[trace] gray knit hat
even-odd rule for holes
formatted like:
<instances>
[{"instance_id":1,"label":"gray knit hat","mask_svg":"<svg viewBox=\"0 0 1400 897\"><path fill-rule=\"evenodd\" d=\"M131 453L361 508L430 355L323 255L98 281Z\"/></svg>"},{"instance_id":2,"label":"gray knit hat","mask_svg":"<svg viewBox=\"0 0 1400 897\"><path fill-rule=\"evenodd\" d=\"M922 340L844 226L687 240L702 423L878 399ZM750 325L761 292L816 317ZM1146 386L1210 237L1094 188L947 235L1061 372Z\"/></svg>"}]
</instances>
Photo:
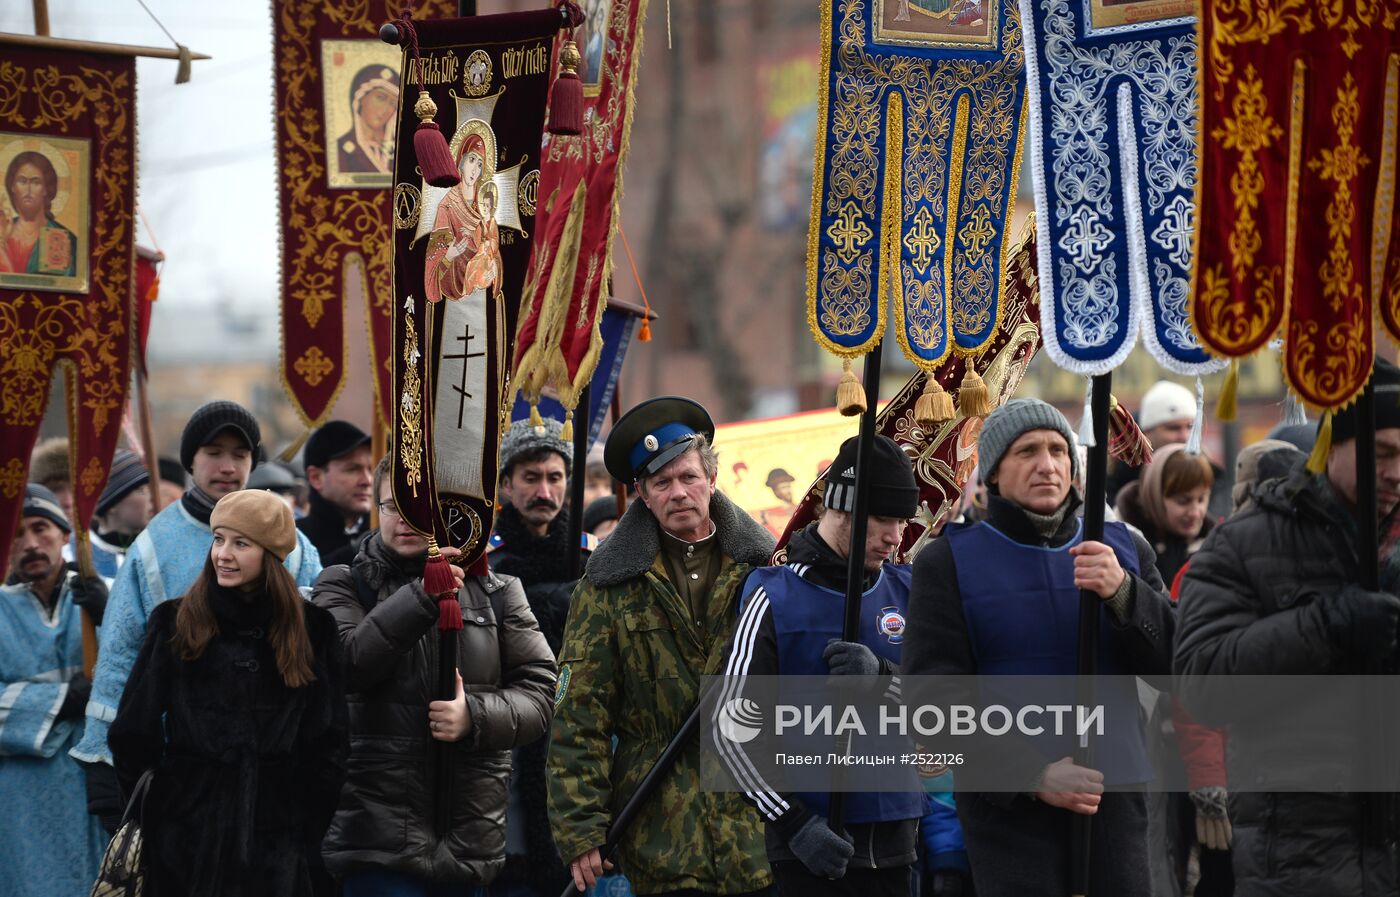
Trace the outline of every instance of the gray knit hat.
<instances>
[{"instance_id":1,"label":"gray knit hat","mask_svg":"<svg viewBox=\"0 0 1400 897\"><path fill-rule=\"evenodd\" d=\"M992 411L985 419L978 438L978 465L980 482L986 483L995 471L1007 449L1024 433L1039 429L1055 430L1064 437L1070 449L1072 479L1078 479L1079 463L1075 435L1066 419L1056 408L1041 400L1033 398L1022 398L1010 401Z\"/></svg>"},{"instance_id":2,"label":"gray knit hat","mask_svg":"<svg viewBox=\"0 0 1400 897\"><path fill-rule=\"evenodd\" d=\"M572 446L561 438L562 423L552 418L544 418L544 430L530 425L528 419L518 420L512 423L501 443L499 455L499 467L502 474L510 469L518 458L528 452L542 448L554 451L563 458L566 476L571 474Z\"/></svg>"}]
</instances>

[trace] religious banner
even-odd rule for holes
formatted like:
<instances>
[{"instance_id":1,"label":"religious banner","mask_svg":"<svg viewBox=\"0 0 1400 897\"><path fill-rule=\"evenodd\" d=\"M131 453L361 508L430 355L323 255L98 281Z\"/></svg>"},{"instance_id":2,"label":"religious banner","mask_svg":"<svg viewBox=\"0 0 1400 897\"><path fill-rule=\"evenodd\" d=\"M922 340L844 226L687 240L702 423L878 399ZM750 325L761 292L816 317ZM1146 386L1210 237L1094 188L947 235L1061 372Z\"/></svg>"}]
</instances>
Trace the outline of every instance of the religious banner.
<instances>
[{"instance_id":1,"label":"religious banner","mask_svg":"<svg viewBox=\"0 0 1400 897\"><path fill-rule=\"evenodd\" d=\"M808 321L819 343L831 352L848 361L869 351L884 336L887 304L893 303L896 336L905 356L927 373L938 369L951 352L963 358L987 351L1003 316L999 301L1011 244L1004 234L1017 186L1025 103L1020 11L1013 0L824 0L815 184L809 228L807 270Z\"/></svg>"},{"instance_id":2,"label":"religious banner","mask_svg":"<svg viewBox=\"0 0 1400 897\"><path fill-rule=\"evenodd\" d=\"M1104 374L1124 363L1141 334L1149 353L1163 366L1179 374L1200 374L1222 366L1203 351L1190 325L1187 301L1195 220L1197 84L1194 0L1020 0L1024 30L1031 124L1028 137L1039 227L1039 278L1045 289L1042 327L1047 351L1058 366L1083 375Z\"/></svg>"},{"instance_id":3,"label":"religious banner","mask_svg":"<svg viewBox=\"0 0 1400 897\"><path fill-rule=\"evenodd\" d=\"M395 501L407 521L439 543L463 549L465 565L481 556L493 521L499 440L509 420L511 390L509 365L534 228L534 206L522 190L523 181L538 169L553 39L563 20L557 8L533 12L415 22L418 57L406 53L401 81L418 101L401 104L400 133L422 133L436 121L461 182L449 187L431 185L412 139L399 143L395 167L395 192L404 201L394 220L394 346L392 357L396 420L393 471Z\"/></svg>"},{"instance_id":4,"label":"religious banner","mask_svg":"<svg viewBox=\"0 0 1400 897\"><path fill-rule=\"evenodd\" d=\"M1213 1L1203 4L1200 26L1200 172L1197 253L1193 274L1192 322L1207 350L1235 360L1264 347L1276 335L1283 337L1283 368L1289 388L1311 406L1331 411L1350 404L1370 378L1375 351L1372 316L1376 313L1392 340L1400 335L1400 252L1395 203L1397 118L1400 113L1400 2L1351 0L1322 3Z\"/></svg>"},{"instance_id":5,"label":"religious banner","mask_svg":"<svg viewBox=\"0 0 1400 897\"><path fill-rule=\"evenodd\" d=\"M0 193L0 447L0 544L10 545L23 497L29 458L44 415L52 374L61 368L65 375L75 527L82 533L95 510L116 447L131 374L134 320L135 67L133 58L99 54L9 47L0 68L0 166L5 186Z\"/></svg>"},{"instance_id":6,"label":"religious banner","mask_svg":"<svg viewBox=\"0 0 1400 897\"><path fill-rule=\"evenodd\" d=\"M347 327L367 326L377 412L386 423L392 420L390 352L392 320L392 263L391 222L394 217L393 167L399 117L401 50L378 39L379 27L402 11L398 1L324 0L316 3L273 0L275 123L278 162L281 264L282 382L290 400L309 429L328 419L346 379ZM423 17L455 15L458 0L420 0L414 6ZM364 316L346 319L345 309L364 308Z\"/></svg>"},{"instance_id":7,"label":"religious banner","mask_svg":"<svg viewBox=\"0 0 1400 897\"><path fill-rule=\"evenodd\" d=\"M612 269L612 242L620 205L622 170L627 157L634 104L633 87L648 0L580 0L585 22L573 34L578 50L564 40L559 45L582 59L578 67L584 97L583 132L577 135L545 135L540 169L527 176L523 194L533 206L538 203L536 240L522 300L523 308L516 340L514 370L516 385L532 406L537 406L543 391L550 387L565 413L564 439L571 439L573 411L582 387L590 381L604 345L598 326L607 300ZM555 59L556 70L565 51L561 49Z\"/></svg>"},{"instance_id":8,"label":"religious banner","mask_svg":"<svg viewBox=\"0 0 1400 897\"><path fill-rule=\"evenodd\" d=\"M877 415L877 431L899 443L910 456L920 488L919 510L905 531L899 555L908 559L934 536L932 528L941 523L977 467L977 441L983 425L983 416L964 414L930 426L919 421L915 408L919 397L926 391L928 374L919 371ZM1040 310L1036 265L1036 237L1033 219L1016 241L1007 260L1005 288L1002 293L1002 311L979 362L992 409L1012 398L1040 344ZM819 477L797 500L773 558L775 564L786 563L786 544L793 534L812 521L824 494L825 482ZM948 361L937 374L947 388L971 372L973 359L958 355ZM725 447L721 444L723 463L733 463ZM834 455L840 443L839 439L824 450ZM763 474L751 468L750 474Z\"/></svg>"}]
</instances>

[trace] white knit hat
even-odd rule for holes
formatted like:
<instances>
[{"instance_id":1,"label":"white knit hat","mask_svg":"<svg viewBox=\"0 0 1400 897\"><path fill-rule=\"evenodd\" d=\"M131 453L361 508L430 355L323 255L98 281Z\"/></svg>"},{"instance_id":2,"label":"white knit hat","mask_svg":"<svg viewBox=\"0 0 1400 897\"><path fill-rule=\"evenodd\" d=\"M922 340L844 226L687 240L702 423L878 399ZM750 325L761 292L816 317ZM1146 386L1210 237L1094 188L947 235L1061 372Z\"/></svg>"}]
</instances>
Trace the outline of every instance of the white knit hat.
<instances>
[{"instance_id":1,"label":"white knit hat","mask_svg":"<svg viewBox=\"0 0 1400 897\"><path fill-rule=\"evenodd\" d=\"M1194 419L1196 412L1196 402L1194 394L1186 387L1170 381L1162 380L1153 385L1143 397L1138 417L1139 427L1144 431L1148 431L1162 424L1174 421Z\"/></svg>"}]
</instances>

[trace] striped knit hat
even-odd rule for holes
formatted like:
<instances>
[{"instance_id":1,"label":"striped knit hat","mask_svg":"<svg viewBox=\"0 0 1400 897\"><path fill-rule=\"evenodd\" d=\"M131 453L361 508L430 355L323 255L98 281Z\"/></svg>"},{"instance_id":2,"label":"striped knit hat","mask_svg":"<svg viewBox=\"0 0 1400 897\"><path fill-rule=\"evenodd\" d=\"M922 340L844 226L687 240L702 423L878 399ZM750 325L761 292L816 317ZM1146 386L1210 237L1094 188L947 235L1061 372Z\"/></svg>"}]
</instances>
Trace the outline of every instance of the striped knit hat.
<instances>
[{"instance_id":1,"label":"striped knit hat","mask_svg":"<svg viewBox=\"0 0 1400 897\"><path fill-rule=\"evenodd\" d=\"M914 516L918 508L919 490L909 458L896 441L876 433L872 447L872 455L868 468L870 475L868 515L907 519ZM858 437L851 437L843 443L828 472L823 504L829 509L851 513L854 509Z\"/></svg>"},{"instance_id":2,"label":"striped knit hat","mask_svg":"<svg viewBox=\"0 0 1400 897\"><path fill-rule=\"evenodd\" d=\"M96 504L95 511L98 516L106 513L133 491L149 483L149 472L140 457L134 452L124 449L118 449L114 456L107 483Z\"/></svg>"}]
</instances>

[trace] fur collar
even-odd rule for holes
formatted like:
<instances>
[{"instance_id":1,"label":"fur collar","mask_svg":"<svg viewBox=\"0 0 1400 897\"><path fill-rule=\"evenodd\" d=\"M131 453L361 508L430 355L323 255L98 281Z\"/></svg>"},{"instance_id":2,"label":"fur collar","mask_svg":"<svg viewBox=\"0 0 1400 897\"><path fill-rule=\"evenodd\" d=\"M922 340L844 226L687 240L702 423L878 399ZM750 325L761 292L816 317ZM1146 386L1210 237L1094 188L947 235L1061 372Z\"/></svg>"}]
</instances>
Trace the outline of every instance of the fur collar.
<instances>
[{"instance_id":1,"label":"fur collar","mask_svg":"<svg viewBox=\"0 0 1400 897\"><path fill-rule=\"evenodd\" d=\"M651 568L660 549L660 529L656 519L640 500L630 505L616 527L592 554L587 565L585 577L590 584L599 587L613 586L642 575ZM736 562L757 566L767 565L775 545L772 535L720 492L716 491L711 498L710 515L716 527L718 543L722 553Z\"/></svg>"}]
</instances>

